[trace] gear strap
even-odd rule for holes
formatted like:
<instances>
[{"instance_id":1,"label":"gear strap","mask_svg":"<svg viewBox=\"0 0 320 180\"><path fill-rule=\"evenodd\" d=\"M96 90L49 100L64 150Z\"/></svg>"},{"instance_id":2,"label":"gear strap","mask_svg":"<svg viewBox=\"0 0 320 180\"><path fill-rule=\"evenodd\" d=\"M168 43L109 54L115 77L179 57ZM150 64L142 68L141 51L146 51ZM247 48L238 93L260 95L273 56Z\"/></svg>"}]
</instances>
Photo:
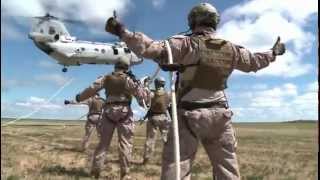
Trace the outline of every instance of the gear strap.
<instances>
[{"instance_id":1,"label":"gear strap","mask_svg":"<svg viewBox=\"0 0 320 180\"><path fill-rule=\"evenodd\" d=\"M163 71L171 71L169 72L177 71L181 73L185 71L186 69L186 68L195 66L199 66L200 62L198 61L197 63L189 64L184 64L186 65L182 64L175 63L171 64L161 64L160 66Z\"/></svg>"}]
</instances>

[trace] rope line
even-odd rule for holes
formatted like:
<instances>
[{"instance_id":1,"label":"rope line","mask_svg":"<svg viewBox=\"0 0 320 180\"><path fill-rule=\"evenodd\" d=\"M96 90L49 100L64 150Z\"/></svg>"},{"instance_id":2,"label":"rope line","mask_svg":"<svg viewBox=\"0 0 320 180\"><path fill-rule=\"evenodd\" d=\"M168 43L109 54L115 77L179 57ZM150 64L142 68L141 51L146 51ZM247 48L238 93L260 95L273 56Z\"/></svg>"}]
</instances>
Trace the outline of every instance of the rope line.
<instances>
[{"instance_id":1,"label":"rope line","mask_svg":"<svg viewBox=\"0 0 320 180\"><path fill-rule=\"evenodd\" d=\"M5 126L6 126L22 119L25 119L40 111L41 110L41 106L39 107L33 111L27 114L28 115L21 116L14 120L8 122L1 125L2 127ZM61 93L63 89L69 85L70 85L70 84L73 80L73 78L72 78L68 81L61 87L44 103L48 103L53 99L59 94Z\"/></svg>"}]
</instances>

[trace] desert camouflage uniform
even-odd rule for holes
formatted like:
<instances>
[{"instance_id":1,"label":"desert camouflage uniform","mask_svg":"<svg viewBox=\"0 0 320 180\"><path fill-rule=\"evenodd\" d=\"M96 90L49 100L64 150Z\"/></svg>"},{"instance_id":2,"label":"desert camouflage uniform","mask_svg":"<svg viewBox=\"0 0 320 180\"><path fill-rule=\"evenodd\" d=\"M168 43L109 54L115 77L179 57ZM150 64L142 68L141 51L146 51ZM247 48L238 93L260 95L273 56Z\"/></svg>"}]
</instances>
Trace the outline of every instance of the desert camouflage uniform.
<instances>
[{"instance_id":1,"label":"desert camouflage uniform","mask_svg":"<svg viewBox=\"0 0 320 180\"><path fill-rule=\"evenodd\" d=\"M92 168L92 170L100 172L101 168L105 161L105 155L106 151L110 145L115 128L117 129L119 148L119 157L121 178L125 176L129 173L129 168L132 151L133 143L133 131L134 127L133 118L133 114L132 110L130 106L131 102L131 95L136 97L137 101L141 106L146 99L148 92L145 91L144 88L130 78L125 74L125 80L124 87L128 94L124 95L118 95L116 96L108 94L108 85L106 79L109 75L99 78L88 88L83 91L80 95L79 99L82 100L87 98L91 96L102 89L105 89L106 95L106 104L102 115L101 130L101 136L100 141L94 153ZM129 97L125 95L130 95Z\"/></svg>"},{"instance_id":2,"label":"desert camouflage uniform","mask_svg":"<svg viewBox=\"0 0 320 180\"><path fill-rule=\"evenodd\" d=\"M208 155L213 167L213 176L219 180L232 179L240 179L239 169L235 150L236 142L235 134L231 123L232 111L226 106L227 99L223 90L209 90L197 88L193 88L183 95L179 95L180 91L178 91L179 100L178 111L181 163L181 179L191 179L191 167L197 151L198 141L202 143ZM202 37L216 39L215 30L210 27L197 27L193 30L193 34L189 36L180 35L174 36L168 39L172 52L174 62L185 65L190 64L197 64L199 47L191 41L193 37ZM230 66L230 73L235 69L246 72L255 72L266 67L276 59L271 51L260 53L252 53L242 47L227 41L223 41L229 49L228 56L230 57L228 66ZM138 56L153 59L160 64L168 64L166 49L163 41L155 41L148 37L142 33L136 32L135 33L125 30L121 35L122 40L127 44L129 48L135 52ZM175 178L173 142L173 131L170 129L168 137L168 141L165 145L163 152L161 180L170 180ZM179 80L178 90L184 89L184 84L186 79L191 79L195 74L195 70L196 66L185 69L185 73L180 73ZM215 103L215 106L202 108L185 108L180 106L183 103L200 104ZM211 80L215 79L211 77L207 77L201 81Z\"/></svg>"},{"instance_id":3,"label":"desert camouflage uniform","mask_svg":"<svg viewBox=\"0 0 320 180\"><path fill-rule=\"evenodd\" d=\"M91 97L90 98L86 100L79 103L75 101L70 101L70 104L83 104L88 106L89 110L88 114L87 115L87 120L85 124L85 134L82 141L82 145L81 147L83 151L87 149L89 145L89 140L95 128L96 128L96 130L98 138L102 137L101 136L101 118L102 108L104 103L104 99L101 98Z\"/></svg>"},{"instance_id":4,"label":"desert camouflage uniform","mask_svg":"<svg viewBox=\"0 0 320 180\"><path fill-rule=\"evenodd\" d=\"M162 110L161 110L157 112L153 112L151 107L148 113L147 116L148 120L146 124L146 140L144 148L144 157L143 155L144 161L144 165L149 160L151 156L154 151L156 140L157 128L160 131L163 142L167 142L167 136L169 127L170 119L167 114L167 113ZM169 104L169 99L170 97L168 93L162 87L158 89L157 88L158 93L164 93L165 99L166 101L164 105L166 106L166 112ZM152 107L152 101L155 97L155 93L151 92L150 94L151 98L151 105Z\"/></svg>"}]
</instances>

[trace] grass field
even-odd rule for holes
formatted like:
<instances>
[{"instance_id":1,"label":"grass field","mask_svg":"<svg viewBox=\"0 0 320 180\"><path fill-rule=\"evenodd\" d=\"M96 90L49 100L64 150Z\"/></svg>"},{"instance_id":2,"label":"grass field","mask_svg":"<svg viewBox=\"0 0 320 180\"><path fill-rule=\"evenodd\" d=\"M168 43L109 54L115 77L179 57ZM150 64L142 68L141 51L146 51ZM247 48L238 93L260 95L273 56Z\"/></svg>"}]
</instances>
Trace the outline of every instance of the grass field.
<instances>
[{"instance_id":1,"label":"grass field","mask_svg":"<svg viewBox=\"0 0 320 180\"><path fill-rule=\"evenodd\" d=\"M95 135L91 142L90 149L85 153L79 152L80 142L84 132L83 126L85 122L55 121L45 121L20 121L16 123L5 127L1 127L1 179L15 180L22 179L28 179L32 180L43 179L61 180L82 179L91 179L88 173L92 154L97 141ZM318 129L316 123L300 123L243 123L235 124L238 140L238 147L237 151L241 175L243 180L312 180L317 179ZM135 131L132 170L132 176L137 179L141 180L145 179L149 180L158 179L160 174L162 144L159 137L157 143L157 148L152 160L149 164L145 166L141 165L145 135L145 127L137 125ZM193 179L206 180L211 179L211 167L207 156L204 152L203 148L199 147L196 160L193 166ZM116 140L118 139L115 135L107 157L108 162L102 175L104 179L118 179L119 169L117 161L118 157Z\"/></svg>"}]
</instances>

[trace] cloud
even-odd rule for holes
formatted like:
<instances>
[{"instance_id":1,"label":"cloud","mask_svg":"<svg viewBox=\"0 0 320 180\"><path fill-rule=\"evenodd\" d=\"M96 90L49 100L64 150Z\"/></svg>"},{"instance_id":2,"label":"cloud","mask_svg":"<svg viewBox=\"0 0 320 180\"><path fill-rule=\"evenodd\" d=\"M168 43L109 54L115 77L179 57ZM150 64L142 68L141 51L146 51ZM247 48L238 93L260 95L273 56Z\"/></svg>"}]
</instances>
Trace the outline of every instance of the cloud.
<instances>
[{"instance_id":1,"label":"cloud","mask_svg":"<svg viewBox=\"0 0 320 180\"><path fill-rule=\"evenodd\" d=\"M19 88L30 87L39 86L39 83L46 83L53 84L58 86L62 86L63 85L69 80L68 77L62 75L57 73L52 73L54 74L44 74L38 75L30 79L23 79L23 77L22 77L18 79L10 79L5 77L1 77L1 93L3 93L11 90L12 89ZM51 65L47 64L49 65L47 65L43 64L38 66L48 66L48 69Z\"/></svg>"},{"instance_id":2,"label":"cloud","mask_svg":"<svg viewBox=\"0 0 320 180\"><path fill-rule=\"evenodd\" d=\"M16 40L20 39L25 38L25 37L22 32L21 32L11 24L5 21L2 21L1 24L1 40L11 39L12 40Z\"/></svg>"},{"instance_id":3,"label":"cloud","mask_svg":"<svg viewBox=\"0 0 320 180\"><path fill-rule=\"evenodd\" d=\"M301 119L317 119L318 111L318 96L317 92L312 89L307 89L307 90L303 87L299 87L292 83L287 83L280 86L271 87L268 89L263 89L259 90L257 89L247 90L239 96L239 93L230 92L231 107L235 114L235 121L246 121L250 120L255 121L259 120L262 121L283 121ZM314 86L314 81L306 85L308 87Z\"/></svg>"},{"instance_id":4,"label":"cloud","mask_svg":"<svg viewBox=\"0 0 320 180\"><path fill-rule=\"evenodd\" d=\"M60 74L45 74L37 76L36 75L35 80L38 81L47 82L57 84L55 85L61 86L65 84L68 80L68 78Z\"/></svg>"},{"instance_id":5,"label":"cloud","mask_svg":"<svg viewBox=\"0 0 320 180\"><path fill-rule=\"evenodd\" d=\"M315 81L311 83L306 86L306 91L315 92L317 92L319 90L319 86L318 81Z\"/></svg>"},{"instance_id":6,"label":"cloud","mask_svg":"<svg viewBox=\"0 0 320 180\"><path fill-rule=\"evenodd\" d=\"M222 14L222 20L221 27L218 28L218 35L235 43L246 47L252 51L264 51L270 49L278 36L280 36L283 42L285 42L287 46L287 51L285 55L278 57L276 62L272 63L269 67L258 72L257 75L281 76L286 77L295 77L306 74L312 69L311 61L303 61L304 57L309 53L316 40L315 35L306 30L307 24L313 17L317 16L317 9L318 1L314 0L305 1L302 6L300 0L284 0L280 1L274 0L265 1L261 0L253 0L228 8ZM236 73L239 74L246 74L244 73Z\"/></svg>"},{"instance_id":7,"label":"cloud","mask_svg":"<svg viewBox=\"0 0 320 180\"><path fill-rule=\"evenodd\" d=\"M24 107L34 109L40 109L55 110L64 108L59 104L56 104L49 102L43 98L31 96L28 100L21 102L16 102L15 105Z\"/></svg>"},{"instance_id":8,"label":"cloud","mask_svg":"<svg viewBox=\"0 0 320 180\"><path fill-rule=\"evenodd\" d=\"M152 5L157 9L159 9L163 7L166 2L166 0L152 0Z\"/></svg>"},{"instance_id":9,"label":"cloud","mask_svg":"<svg viewBox=\"0 0 320 180\"><path fill-rule=\"evenodd\" d=\"M294 97L298 94L297 92L297 88L294 84L288 83L282 86L278 87L277 87L267 90L259 91L255 92L252 99L251 100L250 106L253 107L280 107L286 104L287 98Z\"/></svg>"},{"instance_id":10,"label":"cloud","mask_svg":"<svg viewBox=\"0 0 320 180\"><path fill-rule=\"evenodd\" d=\"M25 100L13 102L1 101L1 113L2 117L10 117L15 118L24 117L27 115L31 114L29 118L55 119L64 119L77 120L88 112L88 107L84 105L71 105L65 106L62 100L57 99L51 102L47 102L47 99L34 96L32 96Z\"/></svg>"},{"instance_id":11,"label":"cloud","mask_svg":"<svg viewBox=\"0 0 320 180\"><path fill-rule=\"evenodd\" d=\"M96 0L93 2L89 0L77 1L79 0L54 0L50 1L42 0L32 0L28 1L14 0L8 1L1 1L1 13L4 18L12 18L15 22L20 24L24 22L21 21L21 16L27 17L40 16L50 13L55 16L63 18L79 20L83 22L88 25L89 31L91 33L102 33L104 29L104 24L107 18L113 15L113 11L116 10L119 17L121 17L127 14L130 9L132 5L130 0ZM3 35L8 35L8 39L13 33L8 34Z\"/></svg>"},{"instance_id":12,"label":"cloud","mask_svg":"<svg viewBox=\"0 0 320 180\"><path fill-rule=\"evenodd\" d=\"M4 92L9 91L13 88L20 87L25 87L32 86L36 84L35 82L30 80L14 79L8 79L4 77L1 77L1 92Z\"/></svg>"},{"instance_id":13,"label":"cloud","mask_svg":"<svg viewBox=\"0 0 320 180\"><path fill-rule=\"evenodd\" d=\"M8 88L4 82L4 78L1 77L1 93L5 92L9 89Z\"/></svg>"},{"instance_id":14,"label":"cloud","mask_svg":"<svg viewBox=\"0 0 320 180\"><path fill-rule=\"evenodd\" d=\"M58 64L53 62L53 61L46 59L42 60L40 60L38 65L41 67L46 68L51 68L59 66Z\"/></svg>"}]
</instances>

